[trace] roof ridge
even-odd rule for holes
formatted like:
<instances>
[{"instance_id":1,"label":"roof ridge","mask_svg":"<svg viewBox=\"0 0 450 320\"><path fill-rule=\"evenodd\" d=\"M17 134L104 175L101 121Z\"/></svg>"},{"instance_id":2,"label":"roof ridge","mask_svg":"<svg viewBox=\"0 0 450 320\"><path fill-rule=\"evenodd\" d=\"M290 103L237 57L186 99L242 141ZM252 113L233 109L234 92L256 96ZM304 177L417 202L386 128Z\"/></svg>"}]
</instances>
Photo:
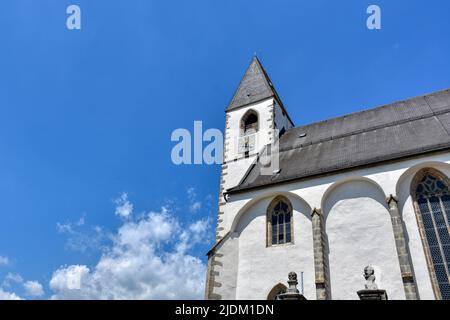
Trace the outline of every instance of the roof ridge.
<instances>
[{"instance_id":1,"label":"roof ridge","mask_svg":"<svg viewBox=\"0 0 450 320\"><path fill-rule=\"evenodd\" d=\"M255 55L253 59L257 62L257 66L260 68L264 76L265 84L268 88L270 90L275 94L276 94L276 92L273 84L264 67L258 57Z\"/></svg>"}]
</instances>

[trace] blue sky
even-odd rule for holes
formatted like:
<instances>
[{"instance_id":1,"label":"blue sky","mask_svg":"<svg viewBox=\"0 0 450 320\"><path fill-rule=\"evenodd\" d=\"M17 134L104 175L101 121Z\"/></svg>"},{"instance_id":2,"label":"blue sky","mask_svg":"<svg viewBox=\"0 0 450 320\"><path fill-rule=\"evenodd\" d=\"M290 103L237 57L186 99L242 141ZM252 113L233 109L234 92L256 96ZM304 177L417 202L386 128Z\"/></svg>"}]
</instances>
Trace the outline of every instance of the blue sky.
<instances>
[{"instance_id":1,"label":"blue sky","mask_svg":"<svg viewBox=\"0 0 450 320\"><path fill-rule=\"evenodd\" d=\"M204 128L224 128L224 111L253 55L257 53L275 85L292 119L299 125L369 108L450 87L450 18L450 4L447 0L305 1L237 1L66 0L3 0L0 7L0 297L45 298L201 298L205 255L213 241L220 166L196 165L175 166L170 159L172 130L179 128L192 130L195 120L202 120ZM186 284L178 295L172 294L179 284L158 288L170 270L181 276L192 273L192 283ZM371 4L380 5L382 12L382 30L371 31L366 28L366 8ZM68 30L66 8L72 4L80 5L82 15L82 30ZM106 289L116 295L106 296L94 286L111 275L121 278ZM82 295L69 288L72 273L82 277ZM115 268L134 260L134 269ZM152 263L153 268L168 268L157 273L144 268ZM174 271L172 259L186 262ZM131 276L140 269L144 276ZM147 294L136 288L144 286Z\"/></svg>"}]
</instances>

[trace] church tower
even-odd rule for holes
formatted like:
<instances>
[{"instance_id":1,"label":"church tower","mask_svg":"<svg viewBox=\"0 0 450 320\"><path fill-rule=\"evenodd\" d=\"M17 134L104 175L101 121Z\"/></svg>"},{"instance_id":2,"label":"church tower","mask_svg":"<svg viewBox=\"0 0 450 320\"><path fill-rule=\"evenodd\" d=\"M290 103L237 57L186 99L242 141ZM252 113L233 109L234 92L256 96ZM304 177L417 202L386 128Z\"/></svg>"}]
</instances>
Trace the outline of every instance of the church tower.
<instances>
[{"instance_id":1,"label":"church tower","mask_svg":"<svg viewBox=\"0 0 450 320\"><path fill-rule=\"evenodd\" d=\"M227 190L238 185L245 176L252 164L256 162L261 152L266 146L271 144L294 125L286 111L271 81L258 58L254 56L230 103L226 109L226 118L224 140L224 154L221 173L217 222L216 231L216 247L226 235L225 228L230 222L226 212L233 209L226 204L225 194ZM216 277L218 272L214 270L223 258L221 253L216 256L214 248L208 254L208 263L207 282L205 295L206 299L218 299L214 293L214 286L218 285Z\"/></svg>"},{"instance_id":2,"label":"church tower","mask_svg":"<svg viewBox=\"0 0 450 320\"><path fill-rule=\"evenodd\" d=\"M225 218L223 209L226 204L224 194L226 190L238 185L250 167L257 159L262 150L289 129L293 127L293 123L286 111L271 81L258 58L254 56L229 105L226 109L226 119L224 139L224 158L222 166L219 201L218 220L216 234L216 242L224 236L221 224Z\"/></svg>"}]
</instances>

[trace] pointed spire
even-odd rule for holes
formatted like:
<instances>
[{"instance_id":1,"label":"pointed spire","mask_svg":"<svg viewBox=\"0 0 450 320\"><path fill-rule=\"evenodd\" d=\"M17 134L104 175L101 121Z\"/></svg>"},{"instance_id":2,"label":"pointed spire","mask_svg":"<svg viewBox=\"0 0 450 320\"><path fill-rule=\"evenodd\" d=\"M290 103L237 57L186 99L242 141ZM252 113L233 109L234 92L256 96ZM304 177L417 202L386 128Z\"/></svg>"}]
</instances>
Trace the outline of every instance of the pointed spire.
<instances>
[{"instance_id":1,"label":"pointed spire","mask_svg":"<svg viewBox=\"0 0 450 320\"><path fill-rule=\"evenodd\" d=\"M252 61L238 87L231 102L226 110L229 111L237 108L246 105L272 97L278 97L270 79L261 64L255 53Z\"/></svg>"}]
</instances>

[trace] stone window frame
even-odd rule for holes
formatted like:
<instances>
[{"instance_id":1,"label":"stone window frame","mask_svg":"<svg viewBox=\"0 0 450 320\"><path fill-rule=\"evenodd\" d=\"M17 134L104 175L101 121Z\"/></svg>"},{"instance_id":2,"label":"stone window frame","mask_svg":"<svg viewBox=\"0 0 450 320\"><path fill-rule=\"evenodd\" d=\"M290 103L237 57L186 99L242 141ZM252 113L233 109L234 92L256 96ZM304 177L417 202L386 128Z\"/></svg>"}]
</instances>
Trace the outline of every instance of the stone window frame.
<instances>
[{"instance_id":1,"label":"stone window frame","mask_svg":"<svg viewBox=\"0 0 450 320\"><path fill-rule=\"evenodd\" d=\"M250 115L255 115L257 119L255 133L259 132L260 126L260 118L259 114L256 110L252 109L250 109L245 112L245 114L241 117L240 124L240 135L241 137L245 136L245 122Z\"/></svg>"},{"instance_id":2,"label":"stone window frame","mask_svg":"<svg viewBox=\"0 0 450 320\"><path fill-rule=\"evenodd\" d=\"M415 175L411 183L410 194L412 198L414 210L424 251L428 269L433 290L434 295L437 300L442 300L442 298L436 275L428 242L425 232L424 224L422 218L422 214L419 206L417 200L416 190L421 181L424 177L428 175L432 175L443 183L450 189L450 178L440 171L434 168L425 168L418 171Z\"/></svg>"},{"instance_id":3,"label":"stone window frame","mask_svg":"<svg viewBox=\"0 0 450 320\"><path fill-rule=\"evenodd\" d=\"M271 202L267 208L266 215L266 247L273 247L290 245L294 245L294 216L293 207L290 200L286 196L279 195L274 198ZM272 244L272 212L275 207L279 201L283 201L284 203L288 205L288 209L290 213L290 220L291 238L291 242L286 242L282 244Z\"/></svg>"}]
</instances>

